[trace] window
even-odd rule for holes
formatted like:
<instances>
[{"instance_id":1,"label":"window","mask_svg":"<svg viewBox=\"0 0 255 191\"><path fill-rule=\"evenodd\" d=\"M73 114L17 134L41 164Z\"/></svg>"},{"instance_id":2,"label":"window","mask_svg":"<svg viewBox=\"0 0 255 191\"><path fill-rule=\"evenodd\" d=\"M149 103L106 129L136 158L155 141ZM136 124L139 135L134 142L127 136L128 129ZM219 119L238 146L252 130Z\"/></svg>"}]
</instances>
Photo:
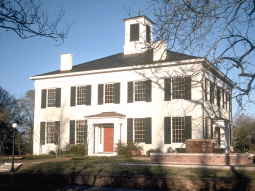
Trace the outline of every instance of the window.
<instances>
[{"instance_id":1,"label":"window","mask_svg":"<svg viewBox=\"0 0 255 191\"><path fill-rule=\"evenodd\" d=\"M91 105L91 85L85 85L81 86L72 86L71 89L70 102L70 106L83 105Z\"/></svg>"},{"instance_id":2,"label":"window","mask_svg":"<svg viewBox=\"0 0 255 191\"><path fill-rule=\"evenodd\" d=\"M105 84L105 103L114 103L114 98L115 88L114 84Z\"/></svg>"},{"instance_id":3,"label":"window","mask_svg":"<svg viewBox=\"0 0 255 191\"><path fill-rule=\"evenodd\" d=\"M46 135L46 143L49 144L55 144L55 135L56 129L55 122L47 122Z\"/></svg>"},{"instance_id":4,"label":"window","mask_svg":"<svg viewBox=\"0 0 255 191\"><path fill-rule=\"evenodd\" d=\"M185 142L185 130L184 121L184 117L173 117L172 120L173 121L172 124L173 139L173 143L181 143Z\"/></svg>"},{"instance_id":5,"label":"window","mask_svg":"<svg viewBox=\"0 0 255 191\"><path fill-rule=\"evenodd\" d=\"M48 93L47 98L48 96L47 105L49 107L55 107L56 105L56 89L48 89Z\"/></svg>"},{"instance_id":6,"label":"window","mask_svg":"<svg viewBox=\"0 0 255 191\"><path fill-rule=\"evenodd\" d=\"M98 84L98 105L101 105L105 103L112 103L119 104L120 102L120 83L112 83L110 84Z\"/></svg>"},{"instance_id":7,"label":"window","mask_svg":"<svg viewBox=\"0 0 255 191\"><path fill-rule=\"evenodd\" d=\"M77 89L77 105L85 105L86 103L86 86L78 86Z\"/></svg>"},{"instance_id":8,"label":"window","mask_svg":"<svg viewBox=\"0 0 255 191\"><path fill-rule=\"evenodd\" d=\"M76 143L85 143L86 141L86 121L84 120L79 120L81 121L76 121Z\"/></svg>"},{"instance_id":9,"label":"window","mask_svg":"<svg viewBox=\"0 0 255 191\"><path fill-rule=\"evenodd\" d=\"M133 41L139 41L139 23L135 24L131 24L130 27L130 39L131 43Z\"/></svg>"},{"instance_id":10,"label":"window","mask_svg":"<svg viewBox=\"0 0 255 191\"><path fill-rule=\"evenodd\" d=\"M145 90L146 92L145 86L145 82L143 81L137 81L139 82L135 82L135 101L145 101Z\"/></svg>"},{"instance_id":11,"label":"window","mask_svg":"<svg viewBox=\"0 0 255 191\"><path fill-rule=\"evenodd\" d=\"M142 143L145 142L145 118L135 118L134 121L134 141L138 143Z\"/></svg>"},{"instance_id":12,"label":"window","mask_svg":"<svg viewBox=\"0 0 255 191\"><path fill-rule=\"evenodd\" d=\"M139 101L151 102L152 93L151 92L151 80L147 80L145 81L140 81L132 82L128 82L128 91L127 102L129 103L133 103L134 101L138 102Z\"/></svg>"},{"instance_id":13,"label":"window","mask_svg":"<svg viewBox=\"0 0 255 191\"><path fill-rule=\"evenodd\" d=\"M206 77L205 80L205 101L210 101L210 82Z\"/></svg>"},{"instance_id":14,"label":"window","mask_svg":"<svg viewBox=\"0 0 255 191\"><path fill-rule=\"evenodd\" d=\"M173 99L184 99L185 93L185 78L175 77L177 78L173 78L172 81L172 87L173 95Z\"/></svg>"},{"instance_id":15,"label":"window","mask_svg":"<svg viewBox=\"0 0 255 191\"><path fill-rule=\"evenodd\" d=\"M46 108L46 106L49 107L61 107L61 88L52 88L50 89L42 89L41 100L41 108Z\"/></svg>"}]
</instances>

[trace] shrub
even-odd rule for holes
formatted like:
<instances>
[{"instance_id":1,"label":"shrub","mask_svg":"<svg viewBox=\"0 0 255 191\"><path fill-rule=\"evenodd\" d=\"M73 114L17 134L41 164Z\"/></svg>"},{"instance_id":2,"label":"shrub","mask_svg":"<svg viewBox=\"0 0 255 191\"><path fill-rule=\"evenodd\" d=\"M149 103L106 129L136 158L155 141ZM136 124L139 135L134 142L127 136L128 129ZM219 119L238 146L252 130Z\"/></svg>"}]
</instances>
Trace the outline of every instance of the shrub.
<instances>
[{"instance_id":1,"label":"shrub","mask_svg":"<svg viewBox=\"0 0 255 191\"><path fill-rule=\"evenodd\" d=\"M72 154L76 156L87 156L88 152L87 154L87 144L78 144L74 145L70 144L67 144L64 149L63 154Z\"/></svg>"},{"instance_id":2,"label":"shrub","mask_svg":"<svg viewBox=\"0 0 255 191\"><path fill-rule=\"evenodd\" d=\"M137 143L126 143L128 144L122 143L119 141L117 144L117 146L115 150L117 152L118 156L134 156L141 155L142 151L143 151L143 147L141 146Z\"/></svg>"},{"instance_id":3,"label":"shrub","mask_svg":"<svg viewBox=\"0 0 255 191\"><path fill-rule=\"evenodd\" d=\"M50 152L49 150L49 155L56 155L56 152L52 150Z\"/></svg>"},{"instance_id":4,"label":"shrub","mask_svg":"<svg viewBox=\"0 0 255 191\"><path fill-rule=\"evenodd\" d=\"M175 153L175 151L176 150L172 149L172 147L168 147L167 149L167 153Z\"/></svg>"}]
</instances>

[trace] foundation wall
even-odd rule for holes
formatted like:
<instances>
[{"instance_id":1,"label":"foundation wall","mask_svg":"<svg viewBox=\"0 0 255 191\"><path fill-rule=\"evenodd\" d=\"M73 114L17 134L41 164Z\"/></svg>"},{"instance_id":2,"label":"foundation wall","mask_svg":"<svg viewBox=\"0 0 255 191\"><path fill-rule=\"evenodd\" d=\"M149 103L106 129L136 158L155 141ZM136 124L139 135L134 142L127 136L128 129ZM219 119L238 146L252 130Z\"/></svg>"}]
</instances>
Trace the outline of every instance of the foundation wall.
<instances>
[{"instance_id":1,"label":"foundation wall","mask_svg":"<svg viewBox=\"0 0 255 191\"><path fill-rule=\"evenodd\" d=\"M204 153L206 154L198 153L200 154L178 153L151 153L150 156L150 162L153 163L162 163L175 164L182 165L180 164L195 165L241 165L246 164L253 163L253 159L249 158L247 154L210 154Z\"/></svg>"}]
</instances>

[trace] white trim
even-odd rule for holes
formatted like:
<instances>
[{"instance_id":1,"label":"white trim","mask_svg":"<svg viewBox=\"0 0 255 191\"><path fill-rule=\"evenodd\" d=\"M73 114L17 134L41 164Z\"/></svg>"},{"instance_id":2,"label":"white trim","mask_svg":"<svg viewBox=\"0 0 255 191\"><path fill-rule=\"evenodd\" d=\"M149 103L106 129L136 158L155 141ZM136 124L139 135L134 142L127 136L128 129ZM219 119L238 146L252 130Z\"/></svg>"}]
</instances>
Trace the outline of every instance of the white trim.
<instances>
[{"instance_id":1,"label":"white trim","mask_svg":"<svg viewBox=\"0 0 255 191\"><path fill-rule=\"evenodd\" d=\"M114 72L129 70L144 69L154 67L165 67L175 65L179 65L180 63L189 64L197 62L202 62L206 60L204 59L193 59L189 60L183 60L179 61L162 63L150 64L134 66L122 67L106 69L92 70L88 71L76 72L67 73L59 74L55 74L39 76L33 76L28 78L32 80L43 79L52 78L65 77L81 75L85 75L101 73Z\"/></svg>"}]
</instances>

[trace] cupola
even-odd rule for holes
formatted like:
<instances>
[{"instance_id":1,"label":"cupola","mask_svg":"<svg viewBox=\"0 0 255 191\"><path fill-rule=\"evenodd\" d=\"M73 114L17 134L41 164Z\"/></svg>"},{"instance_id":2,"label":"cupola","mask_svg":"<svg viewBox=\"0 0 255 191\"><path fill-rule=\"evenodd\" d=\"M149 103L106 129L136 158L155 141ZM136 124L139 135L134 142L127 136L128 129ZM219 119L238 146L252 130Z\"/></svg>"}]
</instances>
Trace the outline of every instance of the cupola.
<instances>
[{"instance_id":1,"label":"cupola","mask_svg":"<svg viewBox=\"0 0 255 191\"><path fill-rule=\"evenodd\" d=\"M138 16L136 17L135 17L124 19L125 23L125 36L124 55L125 55L137 53L140 53L147 50L153 40L153 24L154 24L148 17L144 16Z\"/></svg>"}]
</instances>

